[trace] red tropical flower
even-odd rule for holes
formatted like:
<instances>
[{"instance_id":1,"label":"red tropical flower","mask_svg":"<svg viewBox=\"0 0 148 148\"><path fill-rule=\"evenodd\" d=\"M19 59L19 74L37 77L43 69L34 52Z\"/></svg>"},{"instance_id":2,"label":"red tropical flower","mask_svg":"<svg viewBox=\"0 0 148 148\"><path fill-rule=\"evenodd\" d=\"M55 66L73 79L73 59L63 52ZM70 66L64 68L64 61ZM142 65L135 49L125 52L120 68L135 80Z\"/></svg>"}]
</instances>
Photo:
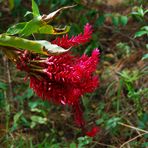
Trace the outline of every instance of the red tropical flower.
<instances>
[{"instance_id":1,"label":"red tropical flower","mask_svg":"<svg viewBox=\"0 0 148 148\"><path fill-rule=\"evenodd\" d=\"M99 49L95 49L90 57L84 54L81 57L73 56L71 52L66 53L61 55L53 56L48 56L47 58L43 58L39 56L26 52L20 54L19 57L20 61L16 64L18 69L23 70L27 72L30 79L30 86L35 92L38 96L45 100L51 101L58 104L69 105L73 108L74 118L77 125L82 126L84 125L83 114L82 110L80 106L80 97L86 93L93 92L98 85L98 76L95 76L95 71L97 67L99 54ZM69 48L69 47L78 45L86 42L90 40L92 32L92 27L87 23L84 29L84 33L72 38L68 39L68 35L62 38L58 38L51 43L53 43L65 48Z\"/></svg>"},{"instance_id":2,"label":"red tropical flower","mask_svg":"<svg viewBox=\"0 0 148 148\"><path fill-rule=\"evenodd\" d=\"M74 57L70 55L70 53L60 56L51 56L46 59L46 61L41 61L43 62L39 64L37 64L43 68L38 72L40 76L39 79L37 76L31 75L30 78L30 87L33 88L36 93L41 97L45 99L51 100L54 102L63 104L67 104L71 105L75 104L83 94L94 91L98 84L98 77L94 76L93 75L94 70L95 71L97 64L99 52L96 48L93 52L91 57L84 55L81 57Z\"/></svg>"}]
</instances>

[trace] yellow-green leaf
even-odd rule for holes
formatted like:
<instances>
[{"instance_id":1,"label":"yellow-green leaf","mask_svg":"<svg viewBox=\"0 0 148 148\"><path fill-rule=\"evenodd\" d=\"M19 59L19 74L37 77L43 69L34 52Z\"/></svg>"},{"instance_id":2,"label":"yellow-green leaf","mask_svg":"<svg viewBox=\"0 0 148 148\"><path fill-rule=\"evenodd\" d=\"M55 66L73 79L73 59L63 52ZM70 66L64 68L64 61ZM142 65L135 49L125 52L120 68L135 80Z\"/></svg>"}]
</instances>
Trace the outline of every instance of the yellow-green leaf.
<instances>
[{"instance_id":1,"label":"yellow-green leaf","mask_svg":"<svg viewBox=\"0 0 148 148\"><path fill-rule=\"evenodd\" d=\"M67 52L69 50L71 49L65 49L61 47L54 44L52 44L49 42L45 40L39 40L33 41L35 40L30 40L18 37L5 35L6 34L0 34L0 46L13 47L19 49L27 50L33 52L46 55L50 54L51 55L56 55Z\"/></svg>"},{"instance_id":2,"label":"yellow-green leaf","mask_svg":"<svg viewBox=\"0 0 148 148\"><path fill-rule=\"evenodd\" d=\"M66 26L62 28L57 28L50 25L46 25L40 28L39 29L38 33L43 34L48 34L57 35L64 34L68 32L69 32L70 28L70 26Z\"/></svg>"},{"instance_id":3,"label":"yellow-green leaf","mask_svg":"<svg viewBox=\"0 0 148 148\"><path fill-rule=\"evenodd\" d=\"M14 0L9 0L9 7L11 11L14 7Z\"/></svg>"}]
</instances>

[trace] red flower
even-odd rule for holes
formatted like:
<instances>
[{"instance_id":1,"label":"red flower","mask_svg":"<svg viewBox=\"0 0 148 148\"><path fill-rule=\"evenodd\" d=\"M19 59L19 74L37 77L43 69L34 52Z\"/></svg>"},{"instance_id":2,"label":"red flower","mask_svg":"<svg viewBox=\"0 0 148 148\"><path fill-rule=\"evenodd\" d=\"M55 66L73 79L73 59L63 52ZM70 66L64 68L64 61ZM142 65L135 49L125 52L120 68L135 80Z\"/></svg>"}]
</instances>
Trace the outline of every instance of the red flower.
<instances>
[{"instance_id":1,"label":"red flower","mask_svg":"<svg viewBox=\"0 0 148 148\"><path fill-rule=\"evenodd\" d=\"M33 88L36 93L41 97L45 99L51 100L57 103L66 104L72 105L75 104L84 93L92 92L97 86L98 84L98 77L94 76L93 75L94 70L95 71L97 64L99 52L96 48L93 52L91 57L84 55L81 57L73 57L68 53L64 55L60 56L51 56L41 63L40 66L42 66L42 71L40 75L41 77L39 78L35 76L31 76L30 79L30 87Z\"/></svg>"},{"instance_id":2,"label":"red flower","mask_svg":"<svg viewBox=\"0 0 148 148\"><path fill-rule=\"evenodd\" d=\"M96 135L100 130L100 128L96 126L92 128L91 131L87 132L86 133L87 136L91 137L95 137Z\"/></svg>"},{"instance_id":3,"label":"red flower","mask_svg":"<svg viewBox=\"0 0 148 148\"><path fill-rule=\"evenodd\" d=\"M49 56L46 58L41 58L41 57L26 53L25 52L19 55L20 56L20 60L17 65L18 69L23 70L27 72L30 79L30 86L35 92L38 96L49 101L53 101L54 103L66 105L70 105L73 109L75 121L77 125L82 126L84 125L83 114L82 110L80 106L80 97L86 93L93 92L98 85L98 76L94 75L98 62L99 50L95 49L90 57L84 54L80 57L74 56L69 52L61 55L55 56ZM67 48L86 42L90 39L92 32L91 25L87 24L84 29L84 34L79 34L79 35L68 40L68 37L58 38L53 42L60 46Z\"/></svg>"},{"instance_id":4,"label":"red flower","mask_svg":"<svg viewBox=\"0 0 148 148\"><path fill-rule=\"evenodd\" d=\"M68 35L66 35L61 38L59 37L52 41L52 43L67 49L68 48L79 45L79 44L83 44L87 42L91 39L92 33L93 32L92 27L91 25L87 23L84 28L84 32L82 35L82 33L76 36L73 36L69 39Z\"/></svg>"},{"instance_id":5,"label":"red flower","mask_svg":"<svg viewBox=\"0 0 148 148\"><path fill-rule=\"evenodd\" d=\"M42 69L38 71L35 71L35 75L31 74L35 69L30 69L30 86L35 91L38 96L44 99L51 101L55 102L54 103L66 105L67 104L73 107L73 111L75 120L77 124L77 125L81 126L84 125L82 110L80 107L79 102L80 97L86 93L89 93L94 91L94 90L98 85L98 77L93 75L94 71L95 72L98 61L99 51L100 50L96 49L92 52L92 56L88 57L87 55L83 55L82 57L75 57L70 55L72 54L68 53L67 53L61 56L49 56L47 59L43 60L39 59L35 61L43 61L39 63L38 62L38 66L42 67Z\"/></svg>"}]
</instances>

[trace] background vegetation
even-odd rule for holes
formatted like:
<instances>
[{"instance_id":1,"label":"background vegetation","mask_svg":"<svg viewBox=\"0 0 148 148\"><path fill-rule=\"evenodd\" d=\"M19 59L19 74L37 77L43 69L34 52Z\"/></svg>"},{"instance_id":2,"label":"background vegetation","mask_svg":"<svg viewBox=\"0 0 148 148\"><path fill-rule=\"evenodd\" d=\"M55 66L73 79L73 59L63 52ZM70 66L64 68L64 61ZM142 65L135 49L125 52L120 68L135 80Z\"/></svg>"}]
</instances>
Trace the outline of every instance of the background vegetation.
<instances>
[{"instance_id":1,"label":"background vegetation","mask_svg":"<svg viewBox=\"0 0 148 148\"><path fill-rule=\"evenodd\" d=\"M148 4L147 0L108 0L104 1L98 0L77 0L73 1L63 0L36 0L42 14L46 14L66 5L78 4L76 7L65 11L53 22L53 25L63 24L68 24L71 26L70 35L75 35L83 31L83 26L89 21L94 27L94 32L92 40L81 49L74 49L75 54L81 54L85 53L89 55L94 48L99 47L101 54L100 63L96 72L100 78L100 85L94 93L83 96L84 116L88 123L88 130L92 125L97 124L101 129L97 136L93 138L85 136L80 129L76 127L71 116L69 109L46 102L37 97L29 87L27 82L24 82L24 73L17 70L15 66L0 52L0 147L31 148L44 148L42 147L59 148L67 147L74 148L80 148L84 147L93 148L117 148L119 147L144 148L148 147L148 75L147 59L148 57L148 28L147 24L148 20ZM28 20L30 16L24 17L25 12L31 10L31 1L15 0L0 0L0 33L4 32L13 24L19 22ZM47 35L43 37L49 41L53 37ZM41 38L41 35L35 38Z\"/></svg>"}]
</instances>

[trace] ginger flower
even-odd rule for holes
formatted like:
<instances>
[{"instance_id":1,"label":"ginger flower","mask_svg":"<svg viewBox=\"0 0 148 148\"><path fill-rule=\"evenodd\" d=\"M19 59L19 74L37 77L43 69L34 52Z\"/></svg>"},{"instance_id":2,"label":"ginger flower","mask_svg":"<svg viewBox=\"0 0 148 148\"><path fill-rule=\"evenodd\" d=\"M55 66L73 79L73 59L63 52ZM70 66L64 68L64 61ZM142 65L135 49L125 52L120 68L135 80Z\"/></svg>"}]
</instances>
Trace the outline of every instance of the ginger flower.
<instances>
[{"instance_id":1,"label":"ginger flower","mask_svg":"<svg viewBox=\"0 0 148 148\"><path fill-rule=\"evenodd\" d=\"M81 57L75 56L70 52L65 53L61 55L50 56L46 57L41 57L38 55L34 55L30 53L26 52L20 54L19 57L20 61L17 64L17 68L21 70L26 71L30 80L30 86L35 92L38 96L45 100L51 101L57 104L68 105L72 107L74 116L75 122L78 126L83 126L85 123L83 117L83 112L81 108L80 101L81 97L86 93L91 93L97 88L98 84L98 76L94 75L97 67L99 55L99 51L97 48L93 50L91 57L84 54ZM84 33L70 38L66 35L61 38L59 37L51 42L64 48L68 48L76 46L80 44L84 44L90 40L92 35L92 25L86 24L84 28Z\"/></svg>"}]
</instances>

